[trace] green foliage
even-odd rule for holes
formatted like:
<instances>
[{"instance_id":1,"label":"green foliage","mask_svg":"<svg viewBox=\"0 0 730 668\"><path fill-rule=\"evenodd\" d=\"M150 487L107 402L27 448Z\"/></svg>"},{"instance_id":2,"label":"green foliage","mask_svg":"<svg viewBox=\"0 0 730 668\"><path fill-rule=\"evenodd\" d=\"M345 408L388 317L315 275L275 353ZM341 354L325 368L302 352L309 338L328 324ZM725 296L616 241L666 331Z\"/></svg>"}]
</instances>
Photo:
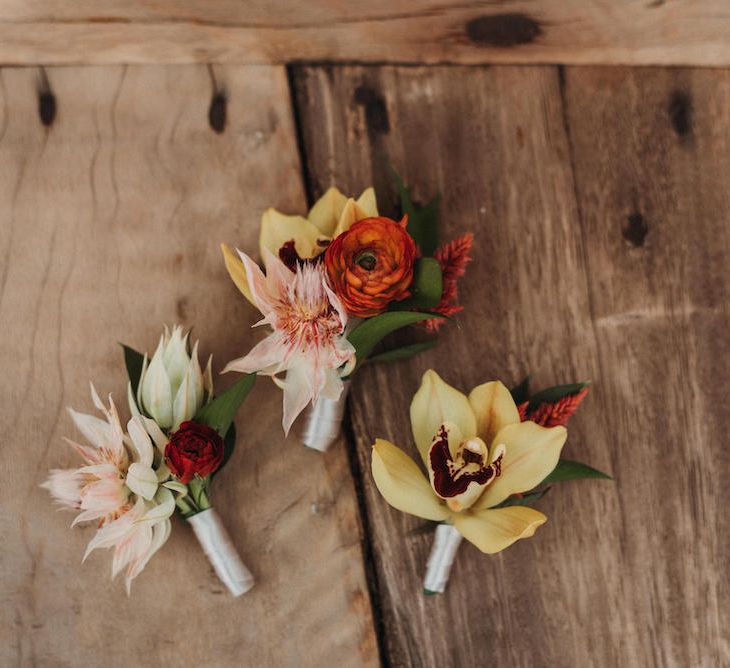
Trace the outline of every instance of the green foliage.
<instances>
[{"instance_id":1,"label":"green foliage","mask_svg":"<svg viewBox=\"0 0 730 668\"><path fill-rule=\"evenodd\" d=\"M439 206L441 195L437 195L423 207L416 206L412 199L410 191L396 171L391 166L391 172L398 186L402 213L408 215L408 221L407 230L419 247L423 256L432 256L439 244L438 226Z\"/></svg>"},{"instance_id":2,"label":"green foliage","mask_svg":"<svg viewBox=\"0 0 730 668\"><path fill-rule=\"evenodd\" d=\"M529 400L529 391L530 377L528 374L523 380L520 384L512 388L510 392L514 401L518 405Z\"/></svg>"},{"instance_id":3,"label":"green foliage","mask_svg":"<svg viewBox=\"0 0 730 668\"><path fill-rule=\"evenodd\" d=\"M236 430L235 423L232 422L224 438L224 456L221 464L217 471L213 473L211 477L225 466L233 453L236 441Z\"/></svg>"},{"instance_id":4,"label":"green foliage","mask_svg":"<svg viewBox=\"0 0 730 668\"><path fill-rule=\"evenodd\" d=\"M375 355L369 358L369 362L373 363L384 362L388 362L406 359L432 348L437 344L437 341L430 341L403 346Z\"/></svg>"},{"instance_id":5,"label":"green foliage","mask_svg":"<svg viewBox=\"0 0 730 668\"><path fill-rule=\"evenodd\" d=\"M520 497L513 496L508 498L497 506L495 507L499 508L513 506L527 506L538 501L551 489L548 487L544 489L524 494Z\"/></svg>"},{"instance_id":6,"label":"green foliage","mask_svg":"<svg viewBox=\"0 0 730 668\"><path fill-rule=\"evenodd\" d=\"M530 397L528 410L531 411L535 409L542 403L554 403L563 398L577 393L589 385L589 381L578 383L554 386L541 391Z\"/></svg>"},{"instance_id":7,"label":"green foliage","mask_svg":"<svg viewBox=\"0 0 730 668\"><path fill-rule=\"evenodd\" d=\"M398 310L423 309L433 309L440 303L443 290L442 272L439 262L431 257L423 257L415 262L413 280L410 287L411 296L403 301L392 303L393 307Z\"/></svg>"},{"instance_id":8,"label":"green foliage","mask_svg":"<svg viewBox=\"0 0 730 668\"><path fill-rule=\"evenodd\" d=\"M543 480L541 484L547 484L560 481L593 478L613 480L613 478L609 475L591 467L581 463L565 459L560 459L555 469Z\"/></svg>"},{"instance_id":9,"label":"green foliage","mask_svg":"<svg viewBox=\"0 0 730 668\"><path fill-rule=\"evenodd\" d=\"M194 419L199 422L206 424L217 431L221 437L225 439L236 413L255 383L256 374L247 374L224 392L199 410Z\"/></svg>"},{"instance_id":10,"label":"green foliage","mask_svg":"<svg viewBox=\"0 0 730 668\"><path fill-rule=\"evenodd\" d=\"M374 348L385 336L403 327L436 317L442 317L435 314L424 313L409 311L391 311L364 320L349 334L348 339L354 347L358 365L367 359Z\"/></svg>"},{"instance_id":11,"label":"green foliage","mask_svg":"<svg viewBox=\"0 0 730 668\"><path fill-rule=\"evenodd\" d=\"M143 365L144 355L124 344L120 343L121 347L123 348L125 364L130 382L131 382L133 396L136 396L141 376Z\"/></svg>"}]
</instances>

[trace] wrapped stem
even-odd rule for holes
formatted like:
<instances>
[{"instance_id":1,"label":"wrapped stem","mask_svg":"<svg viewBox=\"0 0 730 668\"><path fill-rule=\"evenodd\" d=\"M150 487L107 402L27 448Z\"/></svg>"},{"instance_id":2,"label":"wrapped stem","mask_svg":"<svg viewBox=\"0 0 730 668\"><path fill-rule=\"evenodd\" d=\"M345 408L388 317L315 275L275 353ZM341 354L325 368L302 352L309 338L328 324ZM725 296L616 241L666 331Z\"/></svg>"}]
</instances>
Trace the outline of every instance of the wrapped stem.
<instances>
[{"instance_id":1,"label":"wrapped stem","mask_svg":"<svg viewBox=\"0 0 730 668\"><path fill-rule=\"evenodd\" d=\"M339 436L346 405L346 401L350 386L350 381L345 381L344 386L339 398L335 400L328 399L321 397L307 408L303 414L299 434L301 440L306 446L322 452L326 451Z\"/></svg>"},{"instance_id":2,"label":"wrapped stem","mask_svg":"<svg viewBox=\"0 0 730 668\"><path fill-rule=\"evenodd\" d=\"M451 568L463 536L450 524L439 524L435 530L434 540L427 564L426 574L424 580L424 590L426 594L443 593L448 582Z\"/></svg>"},{"instance_id":3,"label":"wrapped stem","mask_svg":"<svg viewBox=\"0 0 730 668\"><path fill-rule=\"evenodd\" d=\"M187 518L197 538L220 580L224 583L232 595L237 597L245 593L253 587L255 579L243 563L217 513L213 508L209 508Z\"/></svg>"}]
</instances>

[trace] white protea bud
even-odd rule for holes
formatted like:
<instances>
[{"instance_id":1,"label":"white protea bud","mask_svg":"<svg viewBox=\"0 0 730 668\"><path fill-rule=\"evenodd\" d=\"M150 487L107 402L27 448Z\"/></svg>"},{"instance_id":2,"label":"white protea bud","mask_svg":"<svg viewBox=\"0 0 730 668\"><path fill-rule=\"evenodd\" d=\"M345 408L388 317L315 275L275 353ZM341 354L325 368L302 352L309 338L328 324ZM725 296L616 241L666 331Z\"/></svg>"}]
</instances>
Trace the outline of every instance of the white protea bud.
<instances>
[{"instance_id":1,"label":"white protea bud","mask_svg":"<svg viewBox=\"0 0 730 668\"><path fill-rule=\"evenodd\" d=\"M212 376L209 371L211 363L209 358L205 379L198 358L198 341L193 346L192 354L188 353L188 334L183 334L181 326L175 326L171 334L166 327L155 352L148 364L143 365L138 394L138 402L143 410L154 419L161 428L176 431L182 422L192 419L202 405L212 394Z\"/></svg>"}]
</instances>

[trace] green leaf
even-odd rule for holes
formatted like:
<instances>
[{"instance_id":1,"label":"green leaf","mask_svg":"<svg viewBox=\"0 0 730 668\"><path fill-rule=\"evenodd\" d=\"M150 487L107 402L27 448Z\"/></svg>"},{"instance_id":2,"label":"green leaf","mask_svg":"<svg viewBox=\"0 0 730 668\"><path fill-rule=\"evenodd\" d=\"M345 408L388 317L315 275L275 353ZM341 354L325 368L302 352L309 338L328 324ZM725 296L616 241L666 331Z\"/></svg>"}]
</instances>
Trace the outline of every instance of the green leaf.
<instances>
[{"instance_id":1,"label":"green leaf","mask_svg":"<svg viewBox=\"0 0 730 668\"><path fill-rule=\"evenodd\" d=\"M387 335L403 327L436 317L442 317L435 314L424 313L409 311L392 311L364 320L349 334L348 339L354 347L358 364L363 362L370 354L376 345Z\"/></svg>"},{"instance_id":2,"label":"green leaf","mask_svg":"<svg viewBox=\"0 0 730 668\"><path fill-rule=\"evenodd\" d=\"M211 479L224 467L232 455L235 448L236 440L236 430L235 423L232 422L224 438L224 457L218 469L211 474Z\"/></svg>"},{"instance_id":3,"label":"green leaf","mask_svg":"<svg viewBox=\"0 0 730 668\"><path fill-rule=\"evenodd\" d=\"M541 484L546 484L561 481L591 478L607 479L612 480L612 476L581 463L565 459L561 459L554 470L543 480Z\"/></svg>"},{"instance_id":4,"label":"green leaf","mask_svg":"<svg viewBox=\"0 0 730 668\"><path fill-rule=\"evenodd\" d=\"M410 191L396 171L391 166L390 170L397 183L400 197L402 214L408 214L408 221L407 230L419 247L423 256L432 256L438 245L438 212L441 195L436 195L427 205L418 208L413 202Z\"/></svg>"},{"instance_id":5,"label":"green leaf","mask_svg":"<svg viewBox=\"0 0 730 668\"><path fill-rule=\"evenodd\" d=\"M520 384L514 387L510 390L513 400L518 405L525 402L529 400L529 389L530 377L531 376L527 375Z\"/></svg>"},{"instance_id":6,"label":"green leaf","mask_svg":"<svg viewBox=\"0 0 730 668\"><path fill-rule=\"evenodd\" d=\"M216 430L224 439L238 410L253 386L256 378L256 374L248 374L199 410L194 419L199 422L206 424Z\"/></svg>"},{"instance_id":7,"label":"green leaf","mask_svg":"<svg viewBox=\"0 0 730 668\"><path fill-rule=\"evenodd\" d=\"M531 397L528 408L529 412L533 410L543 403L554 403L564 397L572 395L577 393L589 385L590 381L578 383L554 386L541 391Z\"/></svg>"},{"instance_id":8,"label":"green leaf","mask_svg":"<svg viewBox=\"0 0 730 668\"><path fill-rule=\"evenodd\" d=\"M144 355L124 344L120 343L123 349L125 364L130 382L131 382L133 396L137 396L137 390L139 383L143 365Z\"/></svg>"},{"instance_id":9,"label":"green leaf","mask_svg":"<svg viewBox=\"0 0 730 668\"><path fill-rule=\"evenodd\" d=\"M411 296L403 301L393 303L394 308L398 310L423 309L433 309L440 303L443 290L443 282L440 264L434 257L422 257L415 263L413 280L410 286Z\"/></svg>"},{"instance_id":10,"label":"green leaf","mask_svg":"<svg viewBox=\"0 0 730 668\"><path fill-rule=\"evenodd\" d=\"M438 342L434 340L425 342L412 344L386 351L382 353L373 356L368 359L370 363L388 362L400 360L409 358L434 347Z\"/></svg>"},{"instance_id":11,"label":"green leaf","mask_svg":"<svg viewBox=\"0 0 730 668\"><path fill-rule=\"evenodd\" d=\"M499 508L513 506L524 506L529 505L538 501L550 490L550 486L546 488L538 491L523 494L523 497L511 497L494 507Z\"/></svg>"}]
</instances>

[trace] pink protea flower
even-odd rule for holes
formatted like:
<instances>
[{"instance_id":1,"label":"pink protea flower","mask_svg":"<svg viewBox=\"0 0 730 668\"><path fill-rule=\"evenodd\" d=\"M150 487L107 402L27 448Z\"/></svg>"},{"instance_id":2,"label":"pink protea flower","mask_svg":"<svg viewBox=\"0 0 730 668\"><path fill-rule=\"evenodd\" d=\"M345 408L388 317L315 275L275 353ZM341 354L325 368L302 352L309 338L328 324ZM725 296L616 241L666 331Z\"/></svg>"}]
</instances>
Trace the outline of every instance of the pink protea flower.
<instances>
[{"instance_id":1,"label":"pink protea flower","mask_svg":"<svg viewBox=\"0 0 730 668\"><path fill-rule=\"evenodd\" d=\"M73 521L73 525L81 522L99 519L103 522L124 512L130 490L125 485L125 477L130 462L124 443L124 436L115 405L109 396L109 409L103 405L92 384L91 392L94 405L105 415L106 421L68 409L76 426L91 445L84 445L65 439L83 458L87 465L75 469L51 470L48 479L43 485L60 505L82 511Z\"/></svg>"},{"instance_id":2,"label":"pink protea flower","mask_svg":"<svg viewBox=\"0 0 730 668\"><path fill-rule=\"evenodd\" d=\"M122 429L116 408L110 396L108 409L103 405L92 384L91 391L94 404L105 416L105 420L69 409L73 421L89 443L85 445L66 439L85 461L86 465L75 469L52 470L43 485L60 505L80 511L71 526L86 521L98 520L99 528L89 544L84 559L97 547L114 547L112 570L113 577L126 567L126 584L128 593L132 579L138 575L152 556L166 541L170 533L170 515L174 512L175 502L171 489L177 489L178 483L169 481L170 472L162 460L162 452L168 439L153 421L141 416L134 417L127 423L127 434ZM155 464L155 446L160 453Z\"/></svg>"},{"instance_id":3,"label":"pink protea flower","mask_svg":"<svg viewBox=\"0 0 730 668\"><path fill-rule=\"evenodd\" d=\"M239 251L245 270L253 301L264 317L256 326L267 324L274 330L269 336L259 343L245 356L229 363L224 370L273 376L284 392L283 426L286 434L296 418L310 401L314 402L321 396L335 400L340 396L343 388L341 368L353 360L355 349L344 336L347 314L340 300L328 285L322 264L298 264L294 273L279 259L266 250L264 259L266 274L246 254ZM281 372L287 372L284 379L275 378Z\"/></svg>"}]
</instances>

